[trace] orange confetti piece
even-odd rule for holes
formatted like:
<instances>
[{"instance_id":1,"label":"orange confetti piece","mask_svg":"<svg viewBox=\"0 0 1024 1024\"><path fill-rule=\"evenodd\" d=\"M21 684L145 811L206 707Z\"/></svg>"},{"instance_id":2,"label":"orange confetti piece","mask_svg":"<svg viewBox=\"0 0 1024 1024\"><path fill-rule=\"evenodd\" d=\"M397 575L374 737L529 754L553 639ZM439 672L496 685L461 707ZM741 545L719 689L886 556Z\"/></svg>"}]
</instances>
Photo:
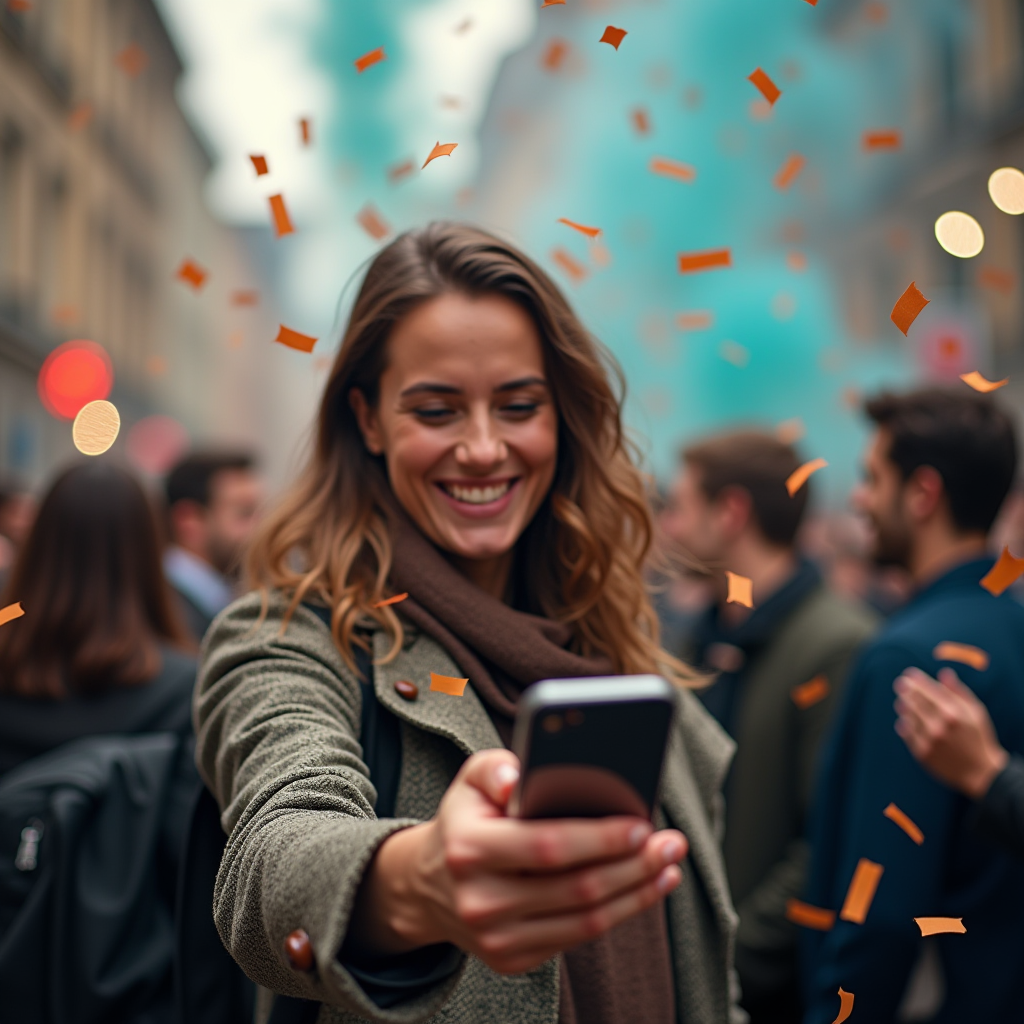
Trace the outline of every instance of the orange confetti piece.
<instances>
[{"instance_id":1,"label":"orange confetti piece","mask_svg":"<svg viewBox=\"0 0 1024 1024\"><path fill-rule=\"evenodd\" d=\"M979 268L977 279L979 285L986 288L1008 294L1013 290L1016 282L1015 275L1011 272L989 265L984 265Z\"/></svg>"},{"instance_id":2,"label":"orange confetti piece","mask_svg":"<svg viewBox=\"0 0 1024 1024\"><path fill-rule=\"evenodd\" d=\"M652 157L647 168L653 173L688 183L692 183L697 177L696 169L691 165L665 157Z\"/></svg>"},{"instance_id":3,"label":"orange confetti piece","mask_svg":"<svg viewBox=\"0 0 1024 1024\"><path fill-rule=\"evenodd\" d=\"M966 929L961 918L943 917L915 917L914 919L920 930L922 937L938 934L966 934Z\"/></svg>"},{"instance_id":4,"label":"orange confetti piece","mask_svg":"<svg viewBox=\"0 0 1024 1024\"><path fill-rule=\"evenodd\" d=\"M258 176L267 175L269 172L267 161L265 157L261 155L250 155L250 159Z\"/></svg>"},{"instance_id":5,"label":"orange confetti piece","mask_svg":"<svg viewBox=\"0 0 1024 1024\"><path fill-rule=\"evenodd\" d=\"M651 125L649 116L645 108L637 107L632 110L630 114L631 121L636 132L641 135L648 135L651 131Z\"/></svg>"},{"instance_id":6,"label":"orange confetti piece","mask_svg":"<svg viewBox=\"0 0 1024 1024\"><path fill-rule=\"evenodd\" d=\"M147 358L145 366L146 372L152 376L157 377L164 375L167 372L168 364L166 359L157 355L152 355Z\"/></svg>"},{"instance_id":7,"label":"orange confetti piece","mask_svg":"<svg viewBox=\"0 0 1024 1024\"><path fill-rule=\"evenodd\" d=\"M902 133L897 129L866 131L862 136L862 148L867 151L901 148L902 143Z\"/></svg>"},{"instance_id":8,"label":"orange confetti piece","mask_svg":"<svg viewBox=\"0 0 1024 1024\"><path fill-rule=\"evenodd\" d=\"M804 463L788 477L785 484L790 497L794 496L814 473L828 466L828 462L820 457Z\"/></svg>"},{"instance_id":9,"label":"orange confetti piece","mask_svg":"<svg viewBox=\"0 0 1024 1024\"><path fill-rule=\"evenodd\" d=\"M30 0L7 0L7 9L14 13L24 13L30 10L32 6Z\"/></svg>"},{"instance_id":10,"label":"orange confetti piece","mask_svg":"<svg viewBox=\"0 0 1024 1024\"><path fill-rule=\"evenodd\" d=\"M916 286L916 282L912 282L898 300L891 313L890 318L902 333L906 336L911 325L930 300L926 299Z\"/></svg>"},{"instance_id":11,"label":"orange confetti piece","mask_svg":"<svg viewBox=\"0 0 1024 1024\"><path fill-rule=\"evenodd\" d=\"M843 1024L850 1016L853 1010L855 998L854 994L847 992L840 987L838 993L841 1003L839 1013L833 1024ZM817 0L807 0L808 3L816 4Z\"/></svg>"},{"instance_id":12,"label":"orange confetti piece","mask_svg":"<svg viewBox=\"0 0 1024 1024\"><path fill-rule=\"evenodd\" d=\"M682 331L696 331L705 330L714 325L714 314L708 310L692 310L676 314L675 323L677 328Z\"/></svg>"},{"instance_id":13,"label":"orange confetti piece","mask_svg":"<svg viewBox=\"0 0 1024 1024\"><path fill-rule=\"evenodd\" d=\"M627 31L610 25L608 25L605 30L599 42L603 43L607 43L612 46L617 50L623 38L627 35Z\"/></svg>"},{"instance_id":14,"label":"orange confetti piece","mask_svg":"<svg viewBox=\"0 0 1024 1024\"><path fill-rule=\"evenodd\" d=\"M0 609L0 627L9 622L22 616L25 614L20 602L16 602Z\"/></svg>"},{"instance_id":15,"label":"orange confetti piece","mask_svg":"<svg viewBox=\"0 0 1024 1024\"><path fill-rule=\"evenodd\" d=\"M589 227L570 220L566 218L558 218L558 222L566 225L592 239L597 237L601 233L601 229L596 227Z\"/></svg>"},{"instance_id":16,"label":"orange confetti piece","mask_svg":"<svg viewBox=\"0 0 1024 1024\"><path fill-rule=\"evenodd\" d=\"M552 39L549 43L544 52L541 59L542 66L547 70L553 72L558 71L564 62L569 50L568 43L560 39Z\"/></svg>"},{"instance_id":17,"label":"orange confetti piece","mask_svg":"<svg viewBox=\"0 0 1024 1024\"><path fill-rule=\"evenodd\" d=\"M870 0L864 5L863 12L865 18L869 23L877 25L883 24L887 21L889 12L887 5L876 0Z\"/></svg>"},{"instance_id":18,"label":"orange confetti piece","mask_svg":"<svg viewBox=\"0 0 1024 1024\"><path fill-rule=\"evenodd\" d=\"M318 339L293 330L283 325L280 325L279 332L274 341L295 350L307 353L311 352Z\"/></svg>"},{"instance_id":19,"label":"orange confetti piece","mask_svg":"<svg viewBox=\"0 0 1024 1024\"><path fill-rule=\"evenodd\" d=\"M551 251L551 258L570 278L575 283L579 283L587 277L587 268L578 261L566 250L559 247Z\"/></svg>"},{"instance_id":20,"label":"orange confetti piece","mask_svg":"<svg viewBox=\"0 0 1024 1024\"><path fill-rule=\"evenodd\" d=\"M362 73L368 68L386 59L386 55L383 47L379 47L368 52L354 61L354 65L358 73Z\"/></svg>"},{"instance_id":21,"label":"orange confetti piece","mask_svg":"<svg viewBox=\"0 0 1024 1024\"><path fill-rule=\"evenodd\" d=\"M820 674L810 680L793 688L791 692L791 698L799 709L804 710L822 701L831 690L826 675Z\"/></svg>"},{"instance_id":22,"label":"orange confetti piece","mask_svg":"<svg viewBox=\"0 0 1024 1024\"><path fill-rule=\"evenodd\" d=\"M176 278L198 291L203 287L208 277L208 272L192 259L185 259L180 266L176 273Z\"/></svg>"},{"instance_id":23,"label":"orange confetti piece","mask_svg":"<svg viewBox=\"0 0 1024 1024\"><path fill-rule=\"evenodd\" d=\"M796 180L806 163L806 158L800 154L793 152L786 160L774 178L774 184L777 189L784 190L788 189Z\"/></svg>"},{"instance_id":24,"label":"orange confetti piece","mask_svg":"<svg viewBox=\"0 0 1024 1024\"><path fill-rule=\"evenodd\" d=\"M773 106L781 94L781 90L777 87L770 77L758 66L748 77L748 80L759 90L769 104Z\"/></svg>"},{"instance_id":25,"label":"orange confetti piece","mask_svg":"<svg viewBox=\"0 0 1024 1024\"><path fill-rule=\"evenodd\" d=\"M862 925L866 918L884 870L883 866L862 857L858 862L839 916L843 920Z\"/></svg>"},{"instance_id":26,"label":"orange confetti piece","mask_svg":"<svg viewBox=\"0 0 1024 1024\"><path fill-rule=\"evenodd\" d=\"M395 183L411 174L415 168L414 164L411 160L407 160L394 165L388 169L387 174L389 181Z\"/></svg>"},{"instance_id":27,"label":"orange confetti piece","mask_svg":"<svg viewBox=\"0 0 1024 1024\"><path fill-rule=\"evenodd\" d=\"M466 686L469 681L468 678L459 678L446 676L431 672L431 679L430 690L447 694L453 696L462 697Z\"/></svg>"},{"instance_id":28,"label":"orange confetti piece","mask_svg":"<svg viewBox=\"0 0 1024 1024\"><path fill-rule=\"evenodd\" d=\"M391 232L390 228L371 204L367 204L358 213L356 219L360 226L375 240L380 240L388 236Z\"/></svg>"},{"instance_id":29,"label":"orange confetti piece","mask_svg":"<svg viewBox=\"0 0 1024 1024\"><path fill-rule=\"evenodd\" d=\"M287 210L285 206L283 195L278 194L269 197L269 201L271 209L276 234L278 238L296 231L291 221Z\"/></svg>"},{"instance_id":30,"label":"orange confetti piece","mask_svg":"<svg viewBox=\"0 0 1024 1024\"><path fill-rule=\"evenodd\" d=\"M423 165L423 169L433 160L441 156L449 156L458 145L458 143L441 144L439 141L432 150Z\"/></svg>"},{"instance_id":31,"label":"orange confetti piece","mask_svg":"<svg viewBox=\"0 0 1024 1024\"><path fill-rule=\"evenodd\" d=\"M566 2L566 0L544 0L541 6L542 9L549 6L560 5L564 5Z\"/></svg>"},{"instance_id":32,"label":"orange confetti piece","mask_svg":"<svg viewBox=\"0 0 1024 1024\"><path fill-rule=\"evenodd\" d=\"M786 906L786 917L793 923L799 926L821 931L828 931L834 927L836 915L834 911L816 907L796 899L788 899Z\"/></svg>"},{"instance_id":33,"label":"orange confetti piece","mask_svg":"<svg viewBox=\"0 0 1024 1024\"><path fill-rule=\"evenodd\" d=\"M744 576L726 571L728 589L727 598L727 603L737 603L753 609L752 586L752 580Z\"/></svg>"},{"instance_id":34,"label":"orange confetti piece","mask_svg":"<svg viewBox=\"0 0 1024 1024\"><path fill-rule=\"evenodd\" d=\"M984 671L988 667L990 660L988 653L977 647L970 645L947 641L937 644L932 653L935 659L941 661L955 661L969 666L978 671Z\"/></svg>"},{"instance_id":35,"label":"orange confetti piece","mask_svg":"<svg viewBox=\"0 0 1024 1024\"><path fill-rule=\"evenodd\" d=\"M812 6L816 6L818 2L818 0L805 0L808 4Z\"/></svg>"},{"instance_id":36,"label":"orange confetti piece","mask_svg":"<svg viewBox=\"0 0 1024 1024\"><path fill-rule=\"evenodd\" d=\"M149 57L145 50L137 43L131 43L116 55L115 64L130 78L137 78L149 63Z\"/></svg>"},{"instance_id":37,"label":"orange confetti piece","mask_svg":"<svg viewBox=\"0 0 1024 1024\"><path fill-rule=\"evenodd\" d=\"M238 307L253 307L258 305L259 301L259 291L252 289L240 289L234 291L231 296L231 305Z\"/></svg>"},{"instance_id":38,"label":"orange confetti piece","mask_svg":"<svg viewBox=\"0 0 1024 1024\"><path fill-rule=\"evenodd\" d=\"M1022 575L1024 575L1024 558L1016 558L1010 552L1008 547L1004 547L1003 551L993 567L980 582L982 586L995 596L999 596Z\"/></svg>"},{"instance_id":39,"label":"orange confetti piece","mask_svg":"<svg viewBox=\"0 0 1024 1024\"><path fill-rule=\"evenodd\" d=\"M54 306L51 313L52 320L56 323L60 324L73 323L79 318L79 310L74 304L68 303L61 303Z\"/></svg>"},{"instance_id":40,"label":"orange confetti piece","mask_svg":"<svg viewBox=\"0 0 1024 1024\"><path fill-rule=\"evenodd\" d=\"M94 113L94 109L91 103L84 102L77 105L73 111L69 114L67 121L68 129L72 132L77 132L83 130L92 120Z\"/></svg>"},{"instance_id":41,"label":"orange confetti piece","mask_svg":"<svg viewBox=\"0 0 1024 1024\"><path fill-rule=\"evenodd\" d=\"M371 606L374 608L380 608L396 604L403 601L409 597L408 592L404 593L401 593L375 603Z\"/></svg>"},{"instance_id":42,"label":"orange confetti piece","mask_svg":"<svg viewBox=\"0 0 1024 1024\"><path fill-rule=\"evenodd\" d=\"M311 140L311 122L309 118L299 118L300 135L303 145L309 146Z\"/></svg>"},{"instance_id":43,"label":"orange confetti piece","mask_svg":"<svg viewBox=\"0 0 1024 1024\"><path fill-rule=\"evenodd\" d=\"M727 248L722 248L688 253L679 253L678 260L680 273L693 273L711 269L732 267L731 250Z\"/></svg>"},{"instance_id":44,"label":"orange confetti piece","mask_svg":"<svg viewBox=\"0 0 1024 1024\"><path fill-rule=\"evenodd\" d=\"M780 422L775 429L775 435L778 440L784 444L790 445L794 444L806 435L806 428L803 422L798 416L791 419Z\"/></svg>"},{"instance_id":45,"label":"orange confetti piece","mask_svg":"<svg viewBox=\"0 0 1024 1024\"><path fill-rule=\"evenodd\" d=\"M807 270L808 263L806 254L795 250L788 253L786 259L787 266L792 272L801 273Z\"/></svg>"},{"instance_id":46,"label":"orange confetti piece","mask_svg":"<svg viewBox=\"0 0 1024 1024\"><path fill-rule=\"evenodd\" d=\"M883 815L897 825L918 845L922 845L924 841L924 835L920 828L899 808L892 802L884 809Z\"/></svg>"},{"instance_id":47,"label":"orange confetti piece","mask_svg":"<svg viewBox=\"0 0 1024 1024\"><path fill-rule=\"evenodd\" d=\"M990 381L977 371L971 371L960 375L960 379L977 391L983 393L988 393L998 389L1009 383L1008 377L998 381Z\"/></svg>"}]
</instances>

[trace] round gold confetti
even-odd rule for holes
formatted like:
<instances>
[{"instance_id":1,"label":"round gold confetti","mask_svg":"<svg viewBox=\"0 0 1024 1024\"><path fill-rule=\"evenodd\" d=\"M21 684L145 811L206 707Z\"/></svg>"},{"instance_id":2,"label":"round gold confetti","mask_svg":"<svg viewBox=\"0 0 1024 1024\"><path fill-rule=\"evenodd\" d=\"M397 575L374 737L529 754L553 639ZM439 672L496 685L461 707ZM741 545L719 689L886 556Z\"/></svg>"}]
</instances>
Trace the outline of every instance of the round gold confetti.
<instances>
[{"instance_id":1,"label":"round gold confetti","mask_svg":"<svg viewBox=\"0 0 1024 1024\"><path fill-rule=\"evenodd\" d=\"M949 253L960 258L970 258L979 254L984 246L984 235L980 225L972 216L960 211L950 211L940 216L935 223L935 235L940 245Z\"/></svg>"},{"instance_id":2,"label":"round gold confetti","mask_svg":"<svg viewBox=\"0 0 1024 1024\"><path fill-rule=\"evenodd\" d=\"M993 172L989 178L988 187L990 196L996 207L1007 214L1018 215L1024 213L1024 174L1021 170L1011 167L1003 167Z\"/></svg>"},{"instance_id":3,"label":"round gold confetti","mask_svg":"<svg viewBox=\"0 0 1024 1024\"><path fill-rule=\"evenodd\" d=\"M120 418L117 408L111 403L102 399L86 403L75 418L72 430L73 441L78 450L84 454L92 456L100 455L108 450L116 440L120 427Z\"/></svg>"}]
</instances>

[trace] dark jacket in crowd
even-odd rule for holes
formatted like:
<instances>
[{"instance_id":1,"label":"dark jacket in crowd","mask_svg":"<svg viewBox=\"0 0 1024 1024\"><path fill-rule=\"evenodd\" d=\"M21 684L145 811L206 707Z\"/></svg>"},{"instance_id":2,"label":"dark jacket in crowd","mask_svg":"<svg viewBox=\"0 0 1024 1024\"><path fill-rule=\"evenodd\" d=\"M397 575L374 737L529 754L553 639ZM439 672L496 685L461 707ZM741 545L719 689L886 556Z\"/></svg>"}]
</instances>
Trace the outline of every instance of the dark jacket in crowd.
<instances>
[{"instance_id":1,"label":"dark jacket in crowd","mask_svg":"<svg viewBox=\"0 0 1024 1024\"><path fill-rule=\"evenodd\" d=\"M977 823L980 830L989 835L1020 860L1024 860L1024 758L1014 755L1003 770L993 781L986 795L979 801Z\"/></svg>"},{"instance_id":2,"label":"dark jacket in crowd","mask_svg":"<svg viewBox=\"0 0 1024 1024\"><path fill-rule=\"evenodd\" d=\"M1001 743L1012 752L1024 751L1024 610L1006 594L997 599L978 584L993 562L985 558L957 566L919 592L904 610L896 614L856 663L822 761L822 773L811 827L812 861L806 901L838 913L831 931L804 931L807 1024L831 1024L839 1010L838 988L854 993L856 1018L881 1024L895 1018L927 945L937 952L944 983L933 988L942 1007L928 1019L936 1024L1021 1020L1019 976L1024 957L1024 872L1012 856L971 827L972 803L934 779L916 762L895 730L893 681L910 665L933 675L950 664L988 707ZM883 872L863 924L844 919L841 908L860 859L882 866ZM945 641L977 647L989 657L984 669L936 658L936 646ZM946 934L923 941L915 917L962 917L967 934ZM924 832L921 846L882 813L892 802Z\"/></svg>"},{"instance_id":3,"label":"dark jacket in crowd","mask_svg":"<svg viewBox=\"0 0 1024 1024\"><path fill-rule=\"evenodd\" d=\"M196 672L196 658L168 648L161 648L162 668L150 682L129 688L120 688L95 696L72 696L61 700L32 698L0 694L0 776L29 759L45 753L67 742L88 736L108 734L132 735L157 732L170 732L183 735L191 731L191 701Z\"/></svg>"},{"instance_id":4,"label":"dark jacket in crowd","mask_svg":"<svg viewBox=\"0 0 1024 1024\"><path fill-rule=\"evenodd\" d=\"M808 854L804 836L807 814L815 782L818 751L855 652L877 626L872 613L829 592L813 564L805 561L791 578L736 628L728 628L713 606L697 625L688 654L696 664L721 672L716 682L698 695L738 743L726 790L725 862L733 897L740 917L736 959L745 1005L757 1019L792 1019L798 1014L797 929L786 918L786 901L799 895L804 885ZM806 701L794 700L794 689L820 679Z\"/></svg>"}]
</instances>

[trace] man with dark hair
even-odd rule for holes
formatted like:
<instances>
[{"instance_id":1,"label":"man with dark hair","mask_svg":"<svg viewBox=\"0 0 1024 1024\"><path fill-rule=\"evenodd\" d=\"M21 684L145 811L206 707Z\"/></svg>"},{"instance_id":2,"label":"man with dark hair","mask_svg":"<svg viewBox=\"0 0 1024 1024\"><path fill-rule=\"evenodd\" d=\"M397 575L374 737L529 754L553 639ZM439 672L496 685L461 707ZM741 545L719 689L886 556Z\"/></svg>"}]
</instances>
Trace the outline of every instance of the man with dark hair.
<instances>
[{"instance_id":1,"label":"man with dark hair","mask_svg":"<svg viewBox=\"0 0 1024 1024\"><path fill-rule=\"evenodd\" d=\"M685 449L664 522L667 534L715 574L719 598L699 621L682 656L718 676L699 696L738 744L726 791L725 864L740 919L736 956L745 1006L755 1024L787 1024L800 1018L796 927L786 919L786 906L803 888L808 851L803 838L806 811L814 788L816 755L854 652L874 628L871 613L840 600L826 589L816 567L796 554L795 539L808 503L809 483L790 496L785 481L801 464L793 448L765 432L741 431L712 437ZM752 580L754 610L728 601L724 569Z\"/></svg>"},{"instance_id":2,"label":"man with dark hair","mask_svg":"<svg viewBox=\"0 0 1024 1024\"><path fill-rule=\"evenodd\" d=\"M165 554L164 566L168 579L179 596L185 621L197 641L202 638L213 619L233 598L245 547L255 527L262 497L262 488L251 454L239 453L193 453L172 468L165 481L168 527L171 544Z\"/></svg>"},{"instance_id":3,"label":"man with dark hair","mask_svg":"<svg viewBox=\"0 0 1024 1024\"><path fill-rule=\"evenodd\" d=\"M865 458L865 477L853 500L873 526L875 559L907 568L917 592L859 657L822 759L822 776L811 824L812 860L805 901L837 916L831 930L805 932L806 1024L831 1024L839 1008L838 987L855 994L857 1018L870 1021L927 1020L941 1024L1022 1019L1017 972L1024 961L1024 871L972 827L969 800L942 785L917 764L894 729L893 682L911 667L934 677L951 664L989 710L1002 747L1020 754L1024 745L1024 609L1005 594L997 597L981 584L994 562L986 553L987 534L1014 479L1017 457L1012 423L990 396L930 389L901 396L886 394L866 404L876 429ZM925 939L914 918L960 918L967 933Z\"/></svg>"}]
</instances>

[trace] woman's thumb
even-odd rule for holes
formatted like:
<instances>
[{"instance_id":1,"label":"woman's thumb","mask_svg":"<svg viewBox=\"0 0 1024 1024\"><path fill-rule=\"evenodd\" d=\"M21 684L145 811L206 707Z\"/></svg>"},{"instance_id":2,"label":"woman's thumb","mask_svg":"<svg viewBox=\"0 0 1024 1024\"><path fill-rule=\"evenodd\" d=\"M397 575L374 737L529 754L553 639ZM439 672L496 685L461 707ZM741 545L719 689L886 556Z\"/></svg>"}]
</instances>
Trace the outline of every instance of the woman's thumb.
<instances>
[{"instance_id":1,"label":"woman's thumb","mask_svg":"<svg viewBox=\"0 0 1024 1024\"><path fill-rule=\"evenodd\" d=\"M513 788L518 781L520 775L518 758L510 751L498 749L479 752L471 756L464 766L463 771L464 781L478 789L494 804L502 808L506 805Z\"/></svg>"}]
</instances>

